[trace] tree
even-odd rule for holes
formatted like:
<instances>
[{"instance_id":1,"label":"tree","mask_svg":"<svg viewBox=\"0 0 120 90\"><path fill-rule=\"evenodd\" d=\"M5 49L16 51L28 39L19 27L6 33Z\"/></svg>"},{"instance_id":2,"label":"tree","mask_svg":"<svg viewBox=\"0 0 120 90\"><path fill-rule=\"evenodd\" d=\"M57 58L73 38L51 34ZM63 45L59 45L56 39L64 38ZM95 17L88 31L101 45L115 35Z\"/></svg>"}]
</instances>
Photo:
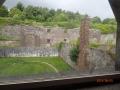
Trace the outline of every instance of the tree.
<instances>
[{"instance_id":1,"label":"tree","mask_svg":"<svg viewBox=\"0 0 120 90\"><path fill-rule=\"evenodd\" d=\"M5 6L1 6L0 9L0 16L3 17L4 17L8 16L8 10Z\"/></svg>"},{"instance_id":2,"label":"tree","mask_svg":"<svg viewBox=\"0 0 120 90\"><path fill-rule=\"evenodd\" d=\"M20 10L21 11L25 10L24 9L24 5L20 2L16 5L16 8Z\"/></svg>"},{"instance_id":3,"label":"tree","mask_svg":"<svg viewBox=\"0 0 120 90\"><path fill-rule=\"evenodd\" d=\"M26 18L29 19L33 19L35 17L33 15L34 7L30 5L26 7L23 12Z\"/></svg>"},{"instance_id":4,"label":"tree","mask_svg":"<svg viewBox=\"0 0 120 90\"><path fill-rule=\"evenodd\" d=\"M116 25L107 24L103 24L102 23L98 24L94 24L92 28L97 29L101 31L101 33L105 34L112 33L116 31Z\"/></svg>"},{"instance_id":5,"label":"tree","mask_svg":"<svg viewBox=\"0 0 120 90\"><path fill-rule=\"evenodd\" d=\"M0 0L0 6L6 1L4 0Z\"/></svg>"},{"instance_id":6,"label":"tree","mask_svg":"<svg viewBox=\"0 0 120 90\"><path fill-rule=\"evenodd\" d=\"M11 9L10 8L9 16L12 17L17 16L21 16L22 14L22 12L18 9L15 7Z\"/></svg>"},{"instance_id":7,"label":"tree","mask_svg":"<svg viewBox=\"0 0 120 90\"><path fill-rule=\"evenodd\" d=\"M92 18L92 22L95 23L101 23L101 19L100 18L96 16L97 17Z\"/></svg>"},{"instance_id":8,"label":"tree","mask_svg":"<svg viewBox=\"0 0 120 90\"><path fill-rule=\"evenodd\" d=\"M68 21L68 18L66 14L62 13L58 14L56 14L54 18L54 21L60 21L58 22L63 21Z\"/></svg>"},{"instance_id":9,"label":"tree","mask_svg":"<svg viewBox=\"0 0 120 90\"><path fill-rule=\"evenodd\" d=\"M67 11L69 12L66 12L67 17L68 15L69 20L75 20L75 14L73 12Z\"/></svg>"},{"instance_id":10,"label":"tree","mask_svg":"<svg viewBox=\"0 0 120 90\"><path fill-rule=\"evenodd\" d=\"M115 19L111 18L107 18L103 20L103 24L114 24L115 26L116 22Z\"/></svg>"}]
</instances>

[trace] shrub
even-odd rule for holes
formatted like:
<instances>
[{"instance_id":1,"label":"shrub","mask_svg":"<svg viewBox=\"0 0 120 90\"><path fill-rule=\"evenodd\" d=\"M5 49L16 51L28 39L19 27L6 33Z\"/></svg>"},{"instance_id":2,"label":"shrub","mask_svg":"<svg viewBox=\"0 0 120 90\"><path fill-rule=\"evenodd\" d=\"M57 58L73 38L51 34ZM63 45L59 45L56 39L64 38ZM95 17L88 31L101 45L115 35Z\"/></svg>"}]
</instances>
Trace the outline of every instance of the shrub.
<instances>
[{"instance_id":1,"label":"shrub","mask_svg":"<svg viewBox=\"0 0 120 90\"><path fill-rule=\"evenodd\" d=\"M1 6L0 9L0 16L3 17L7 17L8 15L8 10L5 6Z\"/></svg>"},{"instance_id":2,"label":"shrub","mask_svg":"<svg viewBox=\"0 0 120 90\"><path fill-rule=\"evenodd\" d=\"M65 27L63 28L68 29L77 28L78 27L77 23L73 22L57 22L57 25L60 27Z\"/></svg>"},{"instance_id":3,"label":"shrub","mask_svg":"<svg viewBox=\"0 0 120 90\"><path fill-rule=\"evenodd\" d=\"M15 17L13 16L17 15L19 16L23 14L22 13L19 9L15 8L12 8L9 13L10 18L11 17Z\"/></svg>"},{"instance_id":4,"label":"shrub","mask_svg":"<svg viewBox=\"0 0 120 90\"><path fill-rule=\"evenodd\" d=\"M107 34L112 33L116 31L116 25L108 24L92 24L92 28L100 30L102 34Z\"/></svg>"},{"instance_id":5,"label":"shrub","mask_svg":"<svg viewBox=\"0 0 120 90\"><path fill-rule=\"evenodd\" d=\"M90 46L90 48L97 48L101 45L98 43L91 43Z\"/></svg>"},{"instance_id":6,"label":"shrub","mask_svg":"<svg viewBox=\"0 0 120 90\"><path fill-rule=\"evenodd\" d=\"M0 35L0 40L2 41L13 40L13 37L2 35Z\"/></svg>"},{"instance_id":7,"label":"shrub","mask_svg":"<svg viewBox=\"0 0 120 90\"><path fill-rule=\"evenodd\" d=\"M77 46L73 48L70 50L70 58L73 62L77 62L78 54L79 54L79 50Z\"/></svg>"},{"instance_id":8,"label":"shrub","mask_svg":"<svg viewBox=\"0 0 120 90\"><path fill-rule=\"evenodd\" d=\"M61 51L62 48L64 44L65 43L61 42L57 45L58 51Z\"/></svg>"},{"instance_id":9,"label":"shrub","mask_svg":"<svg viewBox=\"0 0 120 90\"><path fill-rule=\"evenodd\" d=\"M17 20L14 18L10 20L9 23L11 25L18 25L22 23L20 20Z\"/></svg>"},{"instance_id":10,"label":"shrub","mask_svg":"<svg viewBox=\"0 0 120 90\"><path fill-rule=\"evenodd\" d=\"M42 22L42 25L45 26L55 26L56 23L52 22Z\"/></svg>"}]
</instances>

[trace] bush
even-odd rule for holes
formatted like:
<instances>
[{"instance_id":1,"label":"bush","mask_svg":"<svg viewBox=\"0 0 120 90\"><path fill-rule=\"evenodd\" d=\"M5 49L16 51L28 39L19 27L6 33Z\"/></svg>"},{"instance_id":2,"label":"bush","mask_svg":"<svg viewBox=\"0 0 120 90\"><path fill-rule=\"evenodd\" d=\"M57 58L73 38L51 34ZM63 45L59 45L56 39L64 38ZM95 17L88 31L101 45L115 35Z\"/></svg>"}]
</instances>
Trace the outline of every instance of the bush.
<instances>
[{"instance_id":1,"label":"bush","mask_svg":"<svg viewBox=\"0 0 120 90\"><path fill-rule=\"evenodd\" d=\"M42 25L45 26L55 26L56 23L52 22L43 22Z\"/></svg>"},{"instance_id":2,"label":"bush","mask_svg":"<svg viewBox=\"0 0 120 90\"><path fill-rule=\"evenodd\" d=\"M97 48L101 45L98 43L91 43L90 46L90 48Z\"/></svg>"},{"instance_id":3,"label":"bush","mask_svg":"<svg viewBox=\"0 0 120 90\"><path fill-rule=\"evenodd\" d=\"M17 21L14 17L14 19L11 19L8 24L11 25L18 25L22 24L22 21L18 20Z\"/></svg>"},{"instance_id":4,"label":"bush","mask_svg":"<svg viewBox=\"0 0 120 90\"><path fill-rule=\"evenodd\" d=\"M21 16L22 14L22 13L19 9L15 8L12 8L9 13L10 18L11 17L14 17L16 15Z\"/></svg>"},{"instance_id":5,"label":"bush","mask_svg":"<svg viewBox=\"0 0 120 90\"><path fill-rule=\"evenodd\" d=\"M0 16L3 17L7 17L8 15L8 10L5 6L1 6L0 9Z\"/></svg>"},{"instance_id":6,"label":"bush","mask_svg":"<svg viewBox=\"0 0 120 90\"><path fill-rule=\"evenodd\" d=\"M107 34L111 33L116 32L116 25L108 24L92 24L92 28L97 29L99 29L100 30L102 34Z\"/></svg>"},{"instance_id":7,"label":"bush","mask_svg":"<svg viewBox=\"0 0 120 90\"><path fill-rule=\"evenodd\" d=\"M3 26L7 24L9 20L8 20L4 18L0 18L0 26Z\"/></svg>"},{"instance_id":8,"label":"bush","mask_svg":"<svg viewBox=\"0 0 120 90\"><path fill-rule=\"evenodd\" d=\"M61 50L63 47L64 43L62 42L61 42L57 45L58 51L62 51Z\"/></svg>"},{"instance_id":9,"label":"bush","mask_svg":"<svg viewBox=\"0 0 120 90\"><path fill-rule=\"evenodd\" d=\"M3 41L13 40L13 37L2 35L0 35L0 40Z\"/></svg>"},{"instance_id":10,"label":"bush","mask_svg":"<svg viewBox=\"0 0 120 90\"><path fill-rule=\"evenodd\" d=\"M72 48L70 52L70 57L73 62L77 62L78 54L79 54L79 50L77 46L73 48Z\"/></svg>"},{"instance_id":11,"label":"bush","mask_svg":"<svg viewBox=\"0 0 120 90\"><path fill-rule=\"evenodd\" d=\"M57 25L60 27L62 27L66 29L70 29L79 27L79 25L77 23L73 22L57 22Z\"/></svg>"},{"instance_id":12,"label":"bush","mask_svg":"<svg viewBox=\"0 0 120 90\"><path fill-rule=\"evenodd\" d=\"M13 16L13 19L17 20L21 20L21 16L17 14Z\"/></svg>"}]
</instances>

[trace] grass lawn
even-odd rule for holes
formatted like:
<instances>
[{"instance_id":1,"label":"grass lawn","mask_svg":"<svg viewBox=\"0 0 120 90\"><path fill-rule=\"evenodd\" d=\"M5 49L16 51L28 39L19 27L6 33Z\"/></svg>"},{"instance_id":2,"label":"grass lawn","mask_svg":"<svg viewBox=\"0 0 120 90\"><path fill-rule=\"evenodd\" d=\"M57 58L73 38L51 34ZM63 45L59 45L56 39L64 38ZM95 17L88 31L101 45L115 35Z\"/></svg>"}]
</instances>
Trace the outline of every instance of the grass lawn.
<instances>
[{"instance_id":1,"label":"grass lawn","mask_svg":"<svg viewBox=\"0 0 120 90\"><path fill-rule=\"evenodd\" d=\"M64 62L61 58L57 57L25 57L17 58L19 57L15 58L17 57L13 58L0 58L0 76L10 76L25 75L29 75L36 74L47 73L56 72L56 70L59 72L63 71L67 71L71 69L71 67Z\"/></svg>"}]
</instances>

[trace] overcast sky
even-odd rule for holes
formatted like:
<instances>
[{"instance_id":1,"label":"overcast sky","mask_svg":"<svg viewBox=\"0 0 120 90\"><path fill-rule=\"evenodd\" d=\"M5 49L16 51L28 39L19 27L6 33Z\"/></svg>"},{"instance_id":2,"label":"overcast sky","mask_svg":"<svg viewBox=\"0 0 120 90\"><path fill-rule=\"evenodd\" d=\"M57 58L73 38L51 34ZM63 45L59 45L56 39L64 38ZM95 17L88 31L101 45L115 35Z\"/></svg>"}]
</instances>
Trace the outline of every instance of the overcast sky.
<instances>
[{"instance_id":1,"label":"overcast sky","mask_svg":"<svg viewBox=\"0 0 120 90\"><path fill-rule=\"evenodd\" d=\"M111 8L108 2L108 0L5 0L7 1L3 4L5 5L9 8L13 7L14 6L20 1L25 5L29 5L40 6L44 7L53 8L55 9L60 8L66 10L72 11L75 12L79 11L82 14L87 14L92 17L97 16L98 16L102 19L107 18L111 17L109 18L114 18L114 16L112 12Z\"/></svg>"}]
</instances>

